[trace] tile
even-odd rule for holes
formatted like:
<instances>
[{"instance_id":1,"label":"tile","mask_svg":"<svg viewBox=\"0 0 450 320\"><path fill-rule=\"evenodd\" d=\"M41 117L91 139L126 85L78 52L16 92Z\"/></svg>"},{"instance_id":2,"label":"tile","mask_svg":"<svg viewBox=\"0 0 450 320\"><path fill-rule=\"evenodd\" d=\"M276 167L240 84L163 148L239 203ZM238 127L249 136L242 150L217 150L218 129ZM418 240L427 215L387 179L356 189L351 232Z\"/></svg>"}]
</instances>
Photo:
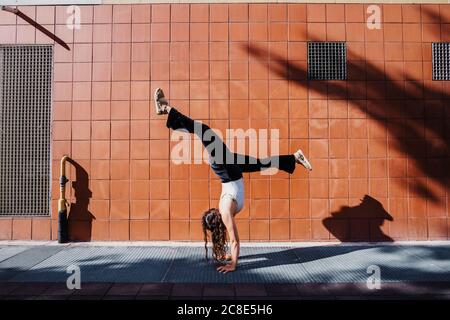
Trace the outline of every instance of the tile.
<instances>
[{"instance_id":1,"label":"tile","mask_svg":"<svg viewBox=\"0 0 450 320\"><path fill-rule=\"evenodd\" d=\"M189 221L179 220L172 220L174 221L170 221L170 239L173 240L177 240L190 239L189 235L190 229L189 225L190 223Z\"/></svg>"},{"instance_id":2,"label":"tile","mask_svg":"<svg viewBox=\"0 0 450 320\"><path fill-rule=\"evenodd\" d=\"M270 240L289 240L290 223L288 219L271 219L270 224Z\"/></svg>"},{"instance_id":3,"label":"tile","mask_svg":"<svg viewBox=\"0 0 450 320\"><path fill-rule=\"evenodd\" d=\"M234 297L235 293L234 287L233 285L221 284L216 284L210 285L206 284L203 288L203 297Z\"/></svg>"},{"instance_id":4,"label":"tile","mask_svg":"<svg viewBox=\"0 0 450 320\"><path fill-rule=\"evenodd\" d=\"M234 4L229 4L228 7L229 21L232 22L238 22L247 21L248 17L248 4L238 3Z\"/></svg>"},{"instance_id":5,"label":"tile","mask_svg":"<svg viewBox=\"0 0 450 320\"><path fill-rule=\"evenodd\" d=\"M268 5L263 3L260 4L258 3L250 4L249 5L249 21L252 22L266 22L268 17Z\"/></svg>"},{"instance_id":6,"label":"tile","mask_svg":"<svg viewBox=\"0 0 450 320\"><path fill-rule=\"evenodd\" d=\"M190 7L190 21L193 22L208 22L209 20L210 6L207 4L191 4Z\"/></svg>"},{"instance_id":7,"label":"tile","mask_svg":"<svg viewBox=\"0 0 450 320\"><path fill-rule=\"evenodd\" d=\"M130 240L133 241L145 241L149 239L149 224L148 220L134 220L130 221Z\"/></svg>"},{"instance_id":8,"label":"tile","mask_svg":"<svg viewBox=\"0 0 450 320\"><path fill-rule=\"evenodd\" d=\"M173 286L171 296L174 297L196 297L198 298L202 296L202 287L204 287L200 284L181 284L175 283Z\"/></svg>"},{"instance_id":9,"label":"tile","mask_svg":"<svg viewBox=\"0 0 450 320\"><path fill-rule=\"evenodd\" d=\"M199 42L204 41L208 41L209 35L209 24L205 23L190 23L190 41L197 41Z\"/></svg>"},{"instance_id":10,"label":"tile","mask_svg":"<svg viewBox=\"0 0 450 320\"><path fill-rule=\"evenodd\" d=\"M299 293L295 284L270 284L265 286L268 294L268 296L297 296Z\"/></svg>"},{"instance_id":11,"label":"tile","mask_svg":"<svg viewBox=\"0 0 450 320\"><path fill-rule=\"evenodd\" d=\"M326 4L326 21L329 22L344 22L345 20L345 5L343 4Z\"/></svg>"},{"instance_id":12,"label":"tile","mask_svg":"<svg viewBox=\"0 0 450 320\"><path fill-rule=\"evenodd\" d=\"M131 41L134 42L150 42L151 36L151 31L150 24L134 24L132 25L131 34Z\"/></svg>"},{"instance_id":13,"label":"tile","mask_svg":"<svg viewBox=\"0 0 450 320\"><path fill-rule=\"evenodd\" d=\"M12 234L12 219L2 219L0 222L0 239L3 240L11 240Z\"/></svg>"},{"instance_id":14,"label":"tile","mask_svg":"<svg viewBox=\"0 0 450 320\"><path fill-rule=\"evenodd\" d=\"M142 284L125 283L114 283L107 293L107 296L136 296L142 286Z\"/></svg>"},{"instance_id":15,"label":"tile","mask_svg":"<svg viewBox=\"0 0 450 320\"><path fill-rule=\"evenodd\" d=\"M307 4L307 21L310 22L325 22L326 18L326 5L324 4Z\"/></svg>"},{"instance_id":16,"label":"tile","mask_svg":"<svg viewBox=\"0 0 450 320\"><path fill-rule=\"evenodd\" d=\"M129 241L130 237L129 232L129 221L123 220L112 220L110 223L111 240L120 241ZM137 289L133 287L129 289L138 291L138 287ZM116 290L120 291L119 289Z\"/></svg>"},{"instance_id":17,"label":"tile","mask_svg":"<svg viewBox=\"0 0 450 320\"><path fill-rule=\"evenodd\" d=\"M248 34L249 34L248 23L230 23L229 26L229 37L230 41L247 41L249 37Z\"/></svg>"},{"instance_id":18,"label":"tile","mask_svg":"<svg viewBox=\"0 0 450 320\"><path fill-rule=\"evenodd\" d=\"M98 23L99 24L103 24L112 23L112 6L110 5L104 5L102 6L96 6L95 5L93 15L94 13L94 24Z\"/></svg>"},{"instance_id":19,"label":"tile","mask_svg":"<svg viewBox=\"0 0 450 320\"><path fill-rule=\"evenodd\" d=\"M330 41L345 41L346 37L346 31L345 24L343 23L327 23L327 40Z\"/></svg>"},{"instance_id":20,"label":"tile","mask_svg":"<svg viewBox=\"0 0 450 320\"><path fill-rule=\"evenodd\" d=\"M32 234L31 238L34 240L50 240L51 236L51 221L47 219L33 219L32 222Z\"/></svg>"},{"instance_id":21,"label":"tile","mask_svg":"<svg viewBox=\"0 0 450 320\"><path fill-rule=\"evenodd\" d=\"M421 20L421 10L420 5L402 5L402 13L403 23L409 23L420 22Z\"/></svg>"},{"instance_id":22,"label":"tile","mask_svg":"<svg viewBox=\"0 0 450 320\"><path fill-rule=\"evenodd\" d=\"M151 6L151 21L154 22L169 22L170 20L170 4L155 4Z\"/></svg>"},{"instance_id":23,"label":"tile","mask_svg":"<svg viewBox=\"0 0 450 320\"><path fill-rule=\"evenodd\" d=\"M229 5L227 4L210 4L210 22L228 22L229 12Z\"/></svg>"},{"instance_id":24,"label":"tile","mask_svg":"<svg viewBox=\"0 0 450 320\"><path fill-rule=\"evenodd\" d=\"M165 220L151 220L150 223L150 239L153 240L169 240L169 221Z\"/></svg>"},{"instance_id":25,"label":"tile","mask_svg":"<svg viewBox=\"0 0 450 320\"><path fill-rule=\"evenodd\" d=\"M253 240L269 240L270 238L269 233L270 235L269 228L269 220L253 220L250 224L250 239Z\"/></svg>"},{"instance_id":26,"label":"tile","mask_svg":"<svg viewBox=\"0 0 450 320\"><path fill-rule=\"evenodd\" d=\"M138 297L143 296L152 296L150 297L157 296L168 296L170 295L172 290L173 284L165 283L149 283L147 284L143 284L138 294Z\"/></svg>"},{"instance_id":27,"label":"tile","mask_svg":"<svg viewBox=\"0 0 450 320\"><path fill-rule=\"evenodd\" d=\"M152 41L160 41L162 42L169 41L170 37L170 27L168 23L152 23L151 26L151 37Z\"/></svg>"},{"instance_id":28,"label":"tile","mask_svg":"<svg viewBox=\"0 0 450 320\"><path fill-rule=\"evenodd\" d=\"M171 13L170 18L171 22L189 22L190 14L190 5L188 4L172 4L171 7Z\"/></svg>"},{"instance_id":29,"label":"tile","mask_svg":"<svg viewBox=\"0 0 450 320\"><path fill-rule=\"evenodd\" d=\"M167 180L153 180L151 181L150 182L150 193L151 199L169 199L169 181Z\"/></svg>"},{"instance_id":30,"label":"tile","mask_svg":"<svg viewBox=\"0 0 450 320\"><path fill-rule=\"evenodd\" d=\"M114 5L113 8L113 23L119 24L123 24L130 23L131 21L131 5Z\"/></svg>"},{"instance_id":31,"label":"tile","mask_svg":"<svg viewBox=\"0 0 450 320\"><path fill-rule=\"evenodd\" d=\"M286 41L288 38L288 28L286 23L280 22L274 22L269 25L269 40L272 41Z\"/></svg>"},{"instance_id":32,"label":"tile","mask_svg":"<svg viewBox=\"0 0 450 320\"><path fill-rule=\"evenodd\" d=\"M172 23L171 26L171 41L189 41L190 36L189 35L189 23Z\"/></svg>"},{"instance_id":33,"label":"tile","mask_svg":"<svg viewBox=\"0 0 450 320\"><path fill-rule=\"evenodd\" d=\"M402 5L400 4L383 4L383 11L385 12L384 19L385 22L389 23L391 22L398 23L402 22Z\"/></svg>"},{"instance_id":34,"label":"tile","mask_svg":"<svg viewBox=\"0 0 450 320\"><path fill-rule=\"evenodd\" d=\"M39 295L46 291L50 286L50 284L48 283L34 283L32 284L23 284L21 285L11 292L10 292L9 296L13 296L14 297L26 295L32 296Z\"/></svg>"}]
</instances>

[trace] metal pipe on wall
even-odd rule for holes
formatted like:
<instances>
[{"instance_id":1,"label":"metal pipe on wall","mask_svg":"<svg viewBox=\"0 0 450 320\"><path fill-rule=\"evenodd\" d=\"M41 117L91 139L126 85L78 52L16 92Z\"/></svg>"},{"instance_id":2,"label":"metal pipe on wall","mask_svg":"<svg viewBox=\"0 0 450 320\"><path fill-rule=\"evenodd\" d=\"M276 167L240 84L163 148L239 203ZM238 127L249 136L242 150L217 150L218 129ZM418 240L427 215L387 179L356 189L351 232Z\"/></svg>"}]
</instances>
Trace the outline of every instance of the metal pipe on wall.
<instances>
[{"instance_id":1,"label":"metal pipe on wall","mask_svg":"<svg viewBox=\"0 0 450 320\"><path fill-rule=\"evenodd\" d=\"M66 154L61 158L60 165L60 194L58 202L58 243L64 243L68 242L68 218L67 214L69 205L66 199L65 195L66 187L66 183L69 181L66 176L65 167L66 162L69 158Z\"/></svg>"}]
</instances>

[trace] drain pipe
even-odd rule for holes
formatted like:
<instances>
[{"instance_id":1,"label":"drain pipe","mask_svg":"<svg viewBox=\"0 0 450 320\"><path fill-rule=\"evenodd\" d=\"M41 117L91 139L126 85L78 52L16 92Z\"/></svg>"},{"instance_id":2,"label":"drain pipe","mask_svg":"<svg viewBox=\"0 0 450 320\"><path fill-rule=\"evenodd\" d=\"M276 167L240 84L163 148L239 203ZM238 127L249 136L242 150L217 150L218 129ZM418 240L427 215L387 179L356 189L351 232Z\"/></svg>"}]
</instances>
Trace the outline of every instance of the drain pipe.
<instances>
[{"instance_id":1,"label":"drain pipe","mask_svg":"<svg viewBox=\"0 0 450 320\"><path fill-rule=\"evenodd\" d=\"M19 10L19 9L8 6L2 5L1 7L0 5L1 10L3 10L11 13L21 18L34 27L59 44L65 48L66 50L70 51L70 47L61 39L41 25L29 17Z\"/></svg>"},{"instance_id":2,"label":"drain pipe","mask_svg":"<svg viewBox=\"0 0 450 320\"><path fill-rule=\"evenodd\" d=\"M60 165L60 194L58 202L58 243L64 243L68 242L68 219L67 215L68 207L68 203L65 197L65 192L66 188L65 186L68 181L65 171L65 166L66 162L69 158L66 154L61 158Z\"/></svg>"}]
</instances>

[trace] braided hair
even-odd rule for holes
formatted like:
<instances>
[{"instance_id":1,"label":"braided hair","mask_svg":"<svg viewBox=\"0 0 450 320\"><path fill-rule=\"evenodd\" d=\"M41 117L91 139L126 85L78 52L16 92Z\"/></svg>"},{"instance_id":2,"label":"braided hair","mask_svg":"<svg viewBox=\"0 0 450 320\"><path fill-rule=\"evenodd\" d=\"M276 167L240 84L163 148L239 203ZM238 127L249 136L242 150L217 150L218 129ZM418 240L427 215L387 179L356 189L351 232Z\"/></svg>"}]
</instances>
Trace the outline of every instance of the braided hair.
<instances>
[{"instance_id":1,"label":"braided hair","mask_svg":"<svg viewBox=\"0 0 450 320\"><path fill-rule=\"evenodd\" d=\"M207 245L208 239L208 235L207 231L210 231L210 235L212 243L213 259L218 262L221 259L226 255L228 244L226 228L223 222L220 214L218 209L212 208L203 213L202 220L202 224L204 236L205 246L205 256L208 261L208 250Z\"/></svg>"}]
</instances>

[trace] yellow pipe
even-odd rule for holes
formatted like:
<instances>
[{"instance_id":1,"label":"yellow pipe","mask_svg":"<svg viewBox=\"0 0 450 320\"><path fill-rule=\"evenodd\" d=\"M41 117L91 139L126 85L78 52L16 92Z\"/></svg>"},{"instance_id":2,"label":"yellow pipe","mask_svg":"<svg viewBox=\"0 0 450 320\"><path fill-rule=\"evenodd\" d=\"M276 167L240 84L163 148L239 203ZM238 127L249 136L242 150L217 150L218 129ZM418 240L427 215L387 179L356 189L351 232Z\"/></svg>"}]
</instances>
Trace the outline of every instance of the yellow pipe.
<instances>
[{"instance_id":1,"label":"yellow pipe","mask_svg":"<svg viewBox=\"0 0 450 320\"><path fill-rule=\"evenodd\" d=\"M65 186L68 181L66 174L65 167L66 161L70 158L65 154L60 161L60 194L58 202L58 243L64 243L68 241L68 220L67 218L68 204L67 200L65 196L66 187Z\"/></svg>"},{"instance_id":2,"label":"yellow pipe","mask_svg":"<svg viewBox=\"0 0 450 320\"><path fill-rule=\"evenodd\" d=\"M67 201L65 195L65 185L67 181L66 175L65 172L65 164L68 158L69 158L66 154L61 158L60 163L60 194L58 204L58 211L65 209L67 210Z\"/></svg>"}]
</instances>

